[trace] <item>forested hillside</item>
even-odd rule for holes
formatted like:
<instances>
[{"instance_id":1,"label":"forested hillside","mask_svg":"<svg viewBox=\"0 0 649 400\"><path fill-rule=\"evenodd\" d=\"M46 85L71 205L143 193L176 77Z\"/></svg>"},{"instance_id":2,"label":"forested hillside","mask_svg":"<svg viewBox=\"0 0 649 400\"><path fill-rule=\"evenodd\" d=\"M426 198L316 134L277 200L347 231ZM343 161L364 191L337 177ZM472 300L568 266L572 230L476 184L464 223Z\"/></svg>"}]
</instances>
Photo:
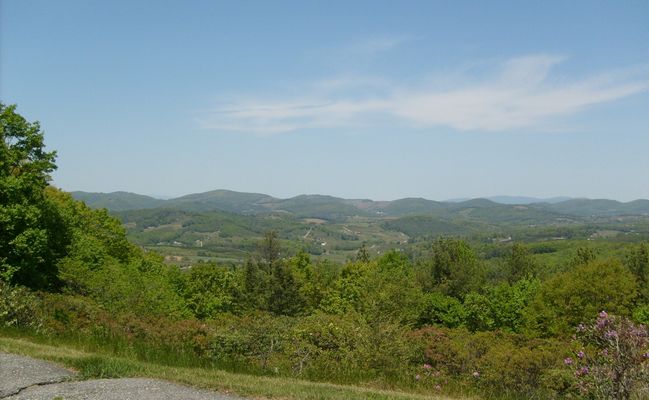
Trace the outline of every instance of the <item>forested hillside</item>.
<instances>
[{"instance_id":1,"label":"forested hillside","mask_svg":"<svg viewBox=\"0 0 649 400\"><path fill-rule=\"evenodd\" d=\"M26 121L12 106L0 106L0 331L91 344L102 351L170 365L183 365L398 390L425 395L437 394L483 398L644 398L649 388L649 251L644 203L589 203L575 212L574 201L550 204L508 206L481 199L458 203L439 203L410 199L384 204L312 195L279 201L264 195L218 192L165 201L123 194L84 197L88 204L114 208L120 220L103 208L95 209L48 184L57 154L46 150L40 125ZM193 257L183 270L153 250L157 247L185 250ZM333 244L343 257L318 257L317 251L334 253Z\"/></svg>"},{"instance_id":2,"label":"forested hillside","mask_svg":"<svg viewBox=\"0 0 649 400\"><path fill-rule=\"evenodd\" d=\"M439 236L459 236L474 244L496 246L513 242L554 242L568 240L603 242L610 241L638 242L649 239L649 216L643 200L626 203L612 201L577 199L553 203L503 204L484 199L476 199L457 202L441 202L412 198L383 202L368 200L348 200L327 196L303 196L282 200L265 195L218 190L165 201L152 199L151 203L132 203L133 209L124 210L124 202L140 199L139 195L119 193L106 194L72 193L93 208L106 208L126 226L128 238L137 244L166 255L167 261L181 265L189 265L201 260L242 264L251 255L266 231L275 230L284 247L294 252L301 249L318 259L325 259L341 262L351 259L363 244L375 257L391 250L414 252L423 243Z\"/></svg>"},{"instance_id":3,"label":"forested hillside","mask_svg":"<svg viewBox=\"0 0 649 400\"><path fill-rule=\"evenodd\" d=\"M560 198L534 201L530 198L501 196L490 199L472 199L442 202L418 198L407 198L390 201L376 201L365 199L346 199L322 195L302 195L287 199L279 199L265 194L235 192L227 190L216 190L208 192L193 194L167 200L163 200L127 192L102 193L72 192L73 197L84 202L92 208L106 208L112 211L120 211L156 208L176 208L188 211L211 211L216 210L244 214L259 214L274 212L284 212L302 216L319 217L335 220L358 216L371 216L375 217L432 214L450 215L464 210L485 209L492 211L487 216L504 215L515 220L520 216L524 217L529 213L543 220L552 220L562 216L583 217L603 217L633 215L649 216L649 200L637 200L625 203L613 200L597 199L574 199Z\"/></svg>"}]
</instances>

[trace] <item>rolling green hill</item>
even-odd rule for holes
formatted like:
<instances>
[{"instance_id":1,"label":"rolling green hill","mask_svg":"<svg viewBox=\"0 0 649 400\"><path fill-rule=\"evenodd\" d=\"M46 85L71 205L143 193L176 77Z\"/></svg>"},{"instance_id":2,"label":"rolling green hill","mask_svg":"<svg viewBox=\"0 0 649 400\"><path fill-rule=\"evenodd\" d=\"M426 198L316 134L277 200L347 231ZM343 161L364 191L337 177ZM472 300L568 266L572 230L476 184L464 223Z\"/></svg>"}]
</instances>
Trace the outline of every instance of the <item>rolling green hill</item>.
<instances>
[{"instance_id":1,"label":"rolling green hill","mask_svg":"<svg viewBox=\"0 0 649 400\"><path fill-rule=\"evenodd\" d=\"M89 192L77 191L70 193L75 199L83 201L89 206L93 208L105 208L111 211L121 211L139 209L146 209L159 207L165 204L165 200L156 199L152 197L123 191L108 193L95 193Z\"/></svg>"},{"instance_id":2,"label":"rolling green hill","mask_svg":"<svg viewBox=\"0 0 649 400\"><path fill-rule=\"evenodd\" d=\"M267 231L275 230L287 251L305 250L315 257L323 257L339 261L350 259L364 243L375 255L394 248L404 249L420 239L427 239L442 235L456 235L483 241L519 240L540 241L574 238L592 240L602 237L628 237L645 231L649 221L649 200L642 200L626 203L609 200L573 199L553 204L541 203L520 205L504 204L481 198L457 202L439 202L418 198L408 198L392 201L352 200L320 195L301 195L285 200L262 194L216 190L167 200L160 200L131 193L119 192L106 194L77 192L72 194L92 207L105 207L121 219L131 240L139 245L165 255L170 262L188 265L200 260L240 263L256 251L257 245Z\"/></svg>"},{"instance_id":3,"label":"rolling green hill","mask_svg":"<svg viewBox=\"0 0 649 400\"><path fill-rule=\"evenodd\" d=\"M264 194L238 192L226 190L216 190L207 192L187 195L169 200L164 207L175 207L181 209L196 211L206 211L219 210L237 213L250 214L268 211L268 209L265 205L275 202L277 199Z\"/></svg>"},{"instance_id":4,"label":"rolling green hill","mask_svg":"<svg viewBox=\"0 0 649 400\"><path fill-rule=\"evenodd\" d=\"M543 207L562 213L583 216L605 216L628 215L649 215L649 200L637 200L625 203L613 200L601 199L572 199Z\"/></svg>"},{"instance_id":5,"label":"rolling green hill","mask_svg":"<svg viewBox=\"0 0 649 400\"><path fill-rule=\"evenodd\" d=\"M411 215L431 215L448 216L456 214L494 222L515 221L534 223L545 223L554 221L559 218L598 217L606 217L630 215L649 215L649 200L637 200L625 203L613 200L597 199L573 199L543 203L510 204L513 197L500 196L506 199L506 204L483 198L479 198L456 202L441 202L419 198L407 198L390 201L376 201L365 199L346 199L323 195L301 195L286 199L280 199L265 194L236 192L227 190L216 190L208 192L193 194L167 200L163 200L127 192L102 193L72 192L74 197L85 202L92 208L106 208L112 211L120 211L157 208L173 208L188 211L223 211L246 215L284 212L305 218L320 218L333 221L341 221L353 217L395 217Z\"/></svg>"}]
</instances>

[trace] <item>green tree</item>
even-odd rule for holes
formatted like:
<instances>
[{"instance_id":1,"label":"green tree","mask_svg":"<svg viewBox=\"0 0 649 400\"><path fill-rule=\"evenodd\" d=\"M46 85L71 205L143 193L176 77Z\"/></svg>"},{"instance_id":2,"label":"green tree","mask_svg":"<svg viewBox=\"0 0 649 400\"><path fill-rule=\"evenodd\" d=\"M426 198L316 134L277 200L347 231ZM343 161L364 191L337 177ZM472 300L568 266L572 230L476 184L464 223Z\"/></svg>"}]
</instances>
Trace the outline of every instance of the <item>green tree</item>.
<instances>
[{"instance_id":1,"label":"green tree","mask_svg":"<svg viewBox=\"0 0 649 400\"><path fill-rule=\"evenodd\" d=\"M332 292L342 266L327 260L323 260L315 264L309 263L302 271L299 275L301 282L301 292L306 304L305 312L309 314L321 307L323 300L329 297Z\"/></svg>"},{"instance_id":2,"label":"green tree","mask_svg":"<svg viewBox=\"0 0 649 400\"><path fill-rule=\"evenodd\" d=\"M542 283L535 297L525 311L528 329L532 332L546 336L551 335L564 335L573 331L578 324L585 322L602 310L606 310L619 315L628 316L631 312L637 293L637 285L635 277L626 267L616 260L597 260L582 264L569 271L556 274L546 281Z\"/></svg>"},{"instance_id":3,"label":"green tree","mask_svg":"<svg viewBox=\"0 0 649 400\"><path fill-rule=\"evenodd\" d=\"M245 264L243 270L243 291L242 295L243 299L243 303L246 308L250 310L267 310L268 300L270 296L268 289L269 287L269 275L263 271L255 261L251 259L248 259Z\"/></svg>"},{"instance_id":4,"label":"green tree","mask_svg":"<svg viewBox=\"0 0 649 400\"><path fill-rule=\"evenodd\" d=\"M333 314L343 314L352 310L357 311L362 310L364 297L367 292L369 275L371 268L370 264L356 262L349 263L344 267L335 281L331 290L328 295L322 300L321 307L326 313ZM373 288L372 293L376 290Z\"/></svg>"},{"instance_id":5,"label":"green tree","mask_svg":"<svg viewBox=\"0 0 649 400\"><path fill-rule=\"evenodd\" d=\"M474 292L470 292L465 296L463 305L465 313L465 324L470 331L486 331L494 329L496 326L496 322L494 318L493 307L491 300L488 296Z\"/></svg>"},{"instance_id":6,"label":"green tree","mask_svg":"<svg viewBox=\"0 0 649 400\"><path fill-rule=\"evenodd\" d=\"M597 255L593 249L585 247L580 247L576 249L576 254L569 260L568 264L569 268L573 268L582 265L586 264L597 259Z\"/></svg>"},{"instance_id":7,"label":"green tree","mask_svg":"<svg viewBox=\"0 0 649 400\"><path fill-rule=\"evenodd\" d=\"M649 247L646 243L642 243L636 248L632 249L626 257L625 262L629 269L635 276L639 284L639 291L642 298L645 302L649 301Z\"/></svg>"},{"instance_id":8,"label":"green tree","mask_svg":"<svg viewBox=\"0 0 649 400\"><path fill-rule=\"evenodd\" d=\"M259 253L261 258L261 262L264 267L266 273L271 274L274 266L279 259L280 255L280 246L278 238L278 235L276 231L270 231L266 232L262 241L259 245Z\"/></svg>"},{"instance_id":9,"label":"green tree","mask_svg":"<svg viewBox=\"0 0 649 400\"><path fill-rule=\"evenodd\" d=\"M210 263L199 263L191 268L186 277L184 287L184 294L189 308L198 319L207 319L216 317L220 313L229 312L231 313L237 310L237 306L236 301L239 296L239 289L237 281L233 271Z\"/></svg>"},{"instance_id":10,"label":"green tree","mask_svg":"<svg viewBox=\"0 0 649 400\"><path fill-rule=\"evenodd\" d=\"M104 210L92 210L83 203L75 200L69 194L49 187L46 192L48 198L57 208L72 238L63 257L57 262L58 278L62 284L62 290L68 294L89 296L112 312L133 312L142 315L163 315L174 318L179 318L187 315L184 299L180 296L177 283L174 283L174 269L166 266L163 262L162 257L154 253L146 252L132 245L127 241L124 229L118 220L111 216Z\"/></svg>"},{"instance_id":11,"label":"green tree","mask_svg":"<svg viewBox=\"0 0 649 400\"><path fill-rule=\"evenodd\" d=\"M525 278L517 281L513 284L503 283L490 288L486 291L486 295L489 299L490 306L495 328L504 330L516 333L520 333L524 329L525 317L524 310L534 298L539 287L539 281L534 278Z\"/></svg>"},{"instance_id":12,"label":"green tree","mask_svg":"<svg viewBox=\"0 0 649 400\"><path fill-rule=\"evenodd\" d=\"M465 320L465 311L461 302L456 298L444 295L438 292L430 292L423 296L421 311L417 321L417 326L432 325L440 325L452 328L456 328L462 326Z\"/></svg>"},{"instance_id":13,"label":"green tree","mask_svg":"<svg viewBox=\"0 0 649 400\"><path fill-rule=\"evenodd\" d=\"M271 312L280 315L294 316L299 314L304 308L305 302L302 296L300 283L296 278L290 264L283 262L276 262L273 271L271 282L271 291L268 305Z\"/></svg>"},{"instance_id":14,"label":"green tree","mask_svg":"<svg viewBox=\"0 0 649 400\"><path fill-rule=\"evenodd\" d=\"M528 278L536 276L538 267L535 261L527 248L523 245L519 243L515 243L506 259L505 264L506 279L511 284L523 278Z\"/></svg>"},{"instance_id":15,"label":"green tree","mask_svg":"<svg viewBox=\"0 0 649 400\"><path fill-rule=\"evenodd\" d=\"M370 258L369 253L365 244L364 242L358 250L355 256L355 261L366 263L370 261Z\"/></svg>"},{"instance_id":16,"label":"green tree","mask_svg":"<svg viewBox=\"0 0 649 400\"><path fill-rule=\"evenodd\" d=\"M414 284L414 270L408 259L402 252L390 251L369 264L373 267L369 269L365 288L362 292L362 311L368 322L375 326L379 323L393 323L410 324L416 322L419 316L423 301L421 289Z\"/></svg>"},{"instance_id":17,"label":"green tree","mask_svg":"<svg viewBox=\"0 0 649 400\"><path fill-rule=\"evenodd\" d=\"M34 288L50 288L58 285L56 262L63 256L69 238L56 208L48 199L44 192L50 179L50 174L57 168L54 162L57 153L45 151L43 133L38 122L31 123L15 112L15 106L6 106L0 102L0 184L0 279Z\"/></svg>"},{"instance_id":18,"label":"green tree","mask_svg":"<svg viewBox=\"0 0 649 400\"><path fill-rule=\"evenodd\" d=\"M448 295L460 298L465 294L470 292L479 290L483 285L485 277L485 272L484 267L470 246L463 240L451 238L440 238L433 243L433 253L431 271L431 278L438 290Z\"/></svg>"}]
</instances>

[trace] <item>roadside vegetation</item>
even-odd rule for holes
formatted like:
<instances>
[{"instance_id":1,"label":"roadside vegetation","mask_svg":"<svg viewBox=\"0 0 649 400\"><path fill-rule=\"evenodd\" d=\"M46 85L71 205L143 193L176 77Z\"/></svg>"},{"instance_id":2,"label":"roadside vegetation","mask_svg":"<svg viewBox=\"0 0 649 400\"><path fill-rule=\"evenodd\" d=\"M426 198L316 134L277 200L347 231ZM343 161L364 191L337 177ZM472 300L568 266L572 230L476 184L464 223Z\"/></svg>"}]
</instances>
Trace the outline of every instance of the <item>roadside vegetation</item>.
<instances>
[{"instance_id":1,"label":"roadside vegetation","mask_svg":"<svg viewBox=\"0 0 649 400\"><path fill-rule=\"evenodd\" d=\"M649 365L646 326L649 321L649 246L637 241L571 242L557 244L516 242L493 245L448 236L420 237L411 248L376 254L361 245L346 262L317 259L296 245L289 248L273 229L256 241L243 264L197 263L187 270L165 263L162 256L131 243L121 222L103 209L97 211L48 184L50 174L55 168L55 153L45 151L40 125L26 121L9 105L0 107L0 295L1 349L53 359L77 368L87 376L154 376L251 395L297 398L411 398L419 395L492 398L647 398Z\"/></svg>"}]
</instances>

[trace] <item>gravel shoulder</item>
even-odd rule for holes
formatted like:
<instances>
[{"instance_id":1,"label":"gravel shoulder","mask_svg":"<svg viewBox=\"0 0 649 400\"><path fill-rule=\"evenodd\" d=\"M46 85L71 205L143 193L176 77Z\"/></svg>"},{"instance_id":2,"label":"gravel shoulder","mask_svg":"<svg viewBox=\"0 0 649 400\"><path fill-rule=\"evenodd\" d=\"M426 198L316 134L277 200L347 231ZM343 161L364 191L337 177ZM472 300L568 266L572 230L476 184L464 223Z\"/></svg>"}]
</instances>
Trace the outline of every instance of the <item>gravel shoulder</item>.
<instances>
[{"instance_id":1,"label":"gravel shoulder","mask_svg":"<svg viewBox=\"0 0 649 400\"><path fill-rule=\"evenodd\" d=\"M160 380L136 378L106 379L75 381L75 374L48 362L11 354L0 353L0 399L7 400L51 400L58 397L67 400L127 400L131 399L156 400L245 400L240 397L183 386Z\"/></svg>"}]
</instances>

